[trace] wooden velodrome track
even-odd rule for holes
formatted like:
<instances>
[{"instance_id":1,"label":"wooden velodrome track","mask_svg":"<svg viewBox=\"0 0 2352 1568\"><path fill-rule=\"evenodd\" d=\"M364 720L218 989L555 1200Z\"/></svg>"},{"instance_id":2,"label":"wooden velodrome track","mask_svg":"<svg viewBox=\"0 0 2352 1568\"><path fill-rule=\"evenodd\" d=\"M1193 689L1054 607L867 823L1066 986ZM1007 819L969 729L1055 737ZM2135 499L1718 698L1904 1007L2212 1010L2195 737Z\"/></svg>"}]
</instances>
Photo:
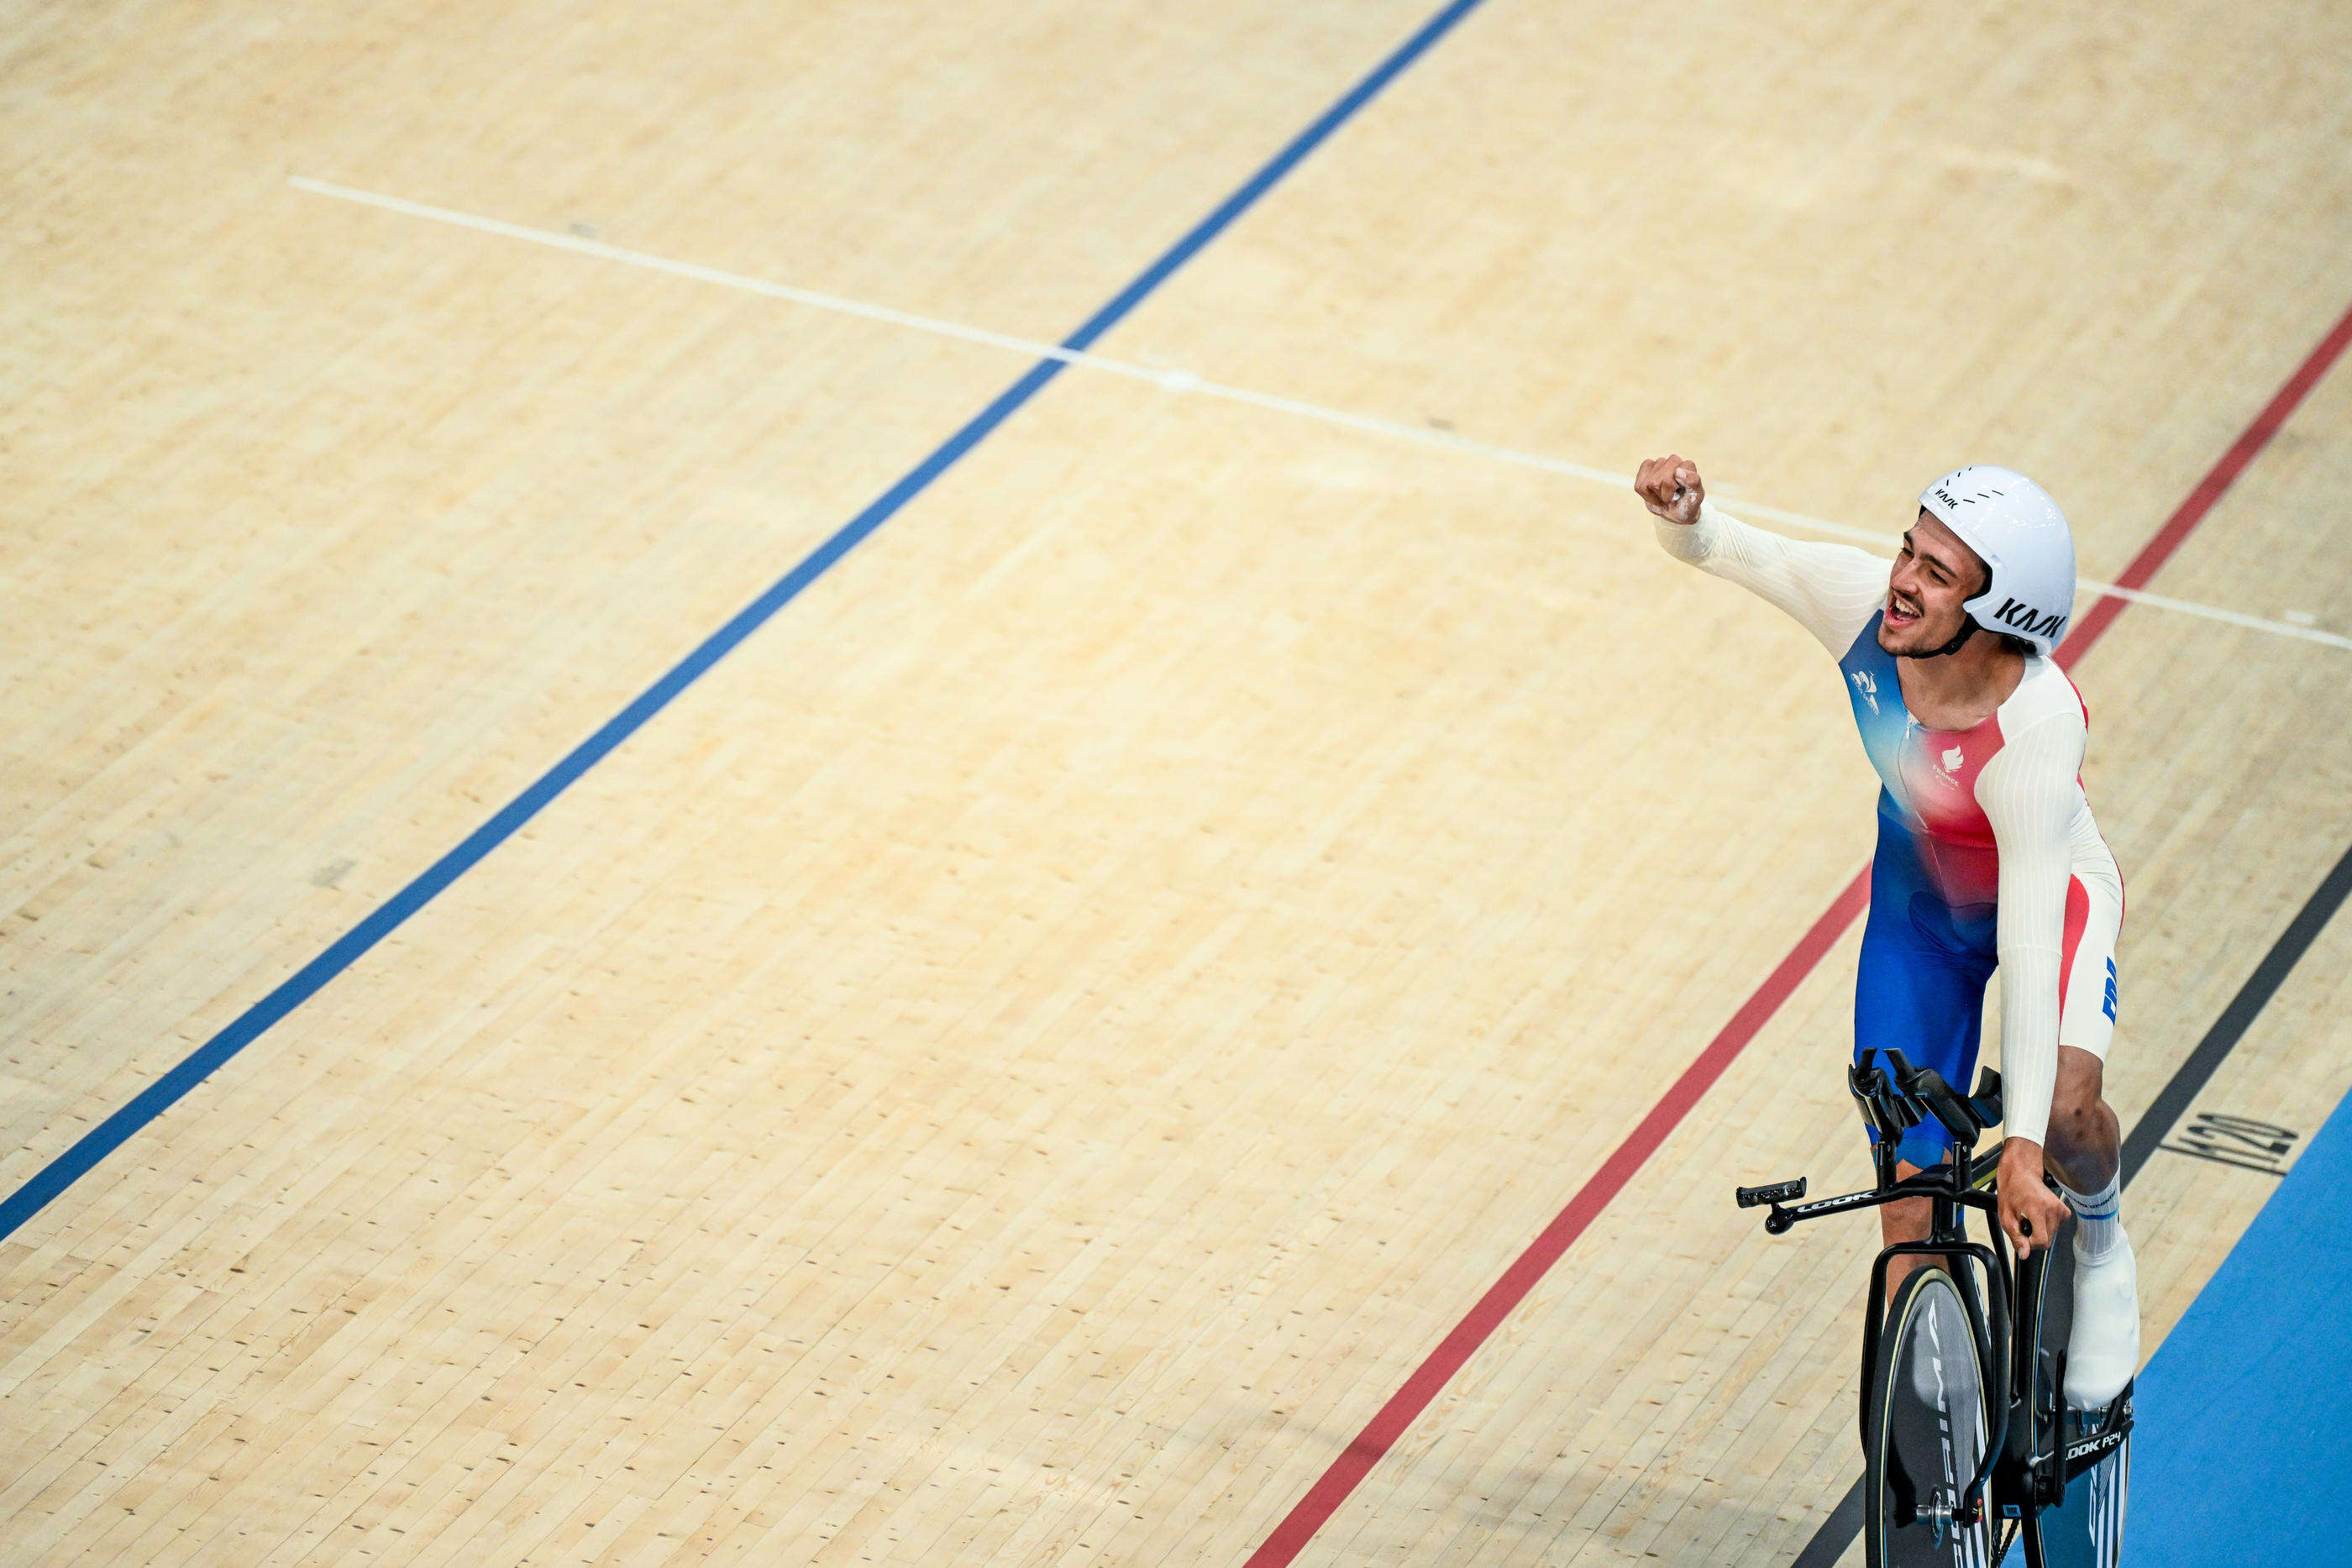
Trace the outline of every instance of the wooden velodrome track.
<instances>
[{"instance_id":1,"label":"wooden velodrome track","mask_svg":"<svg viewBox=\"0 0 2352 1568\"><path fill-rule=\"evenodd\" d=\"M2352 305L2352 45L2330 0L2266 6L1457 5L1381 0L1306 5L481 5L210 7L113 1L0 12L0 471L8 617L0 1345L0 1562L1784 1563L1802 1550L1857 1467L1849 1412L1867 1223L1769 1239L1727 1201L1736 1180L1864 1174L1841 1076L1856 932L1784 966L1868 854L1872 786L1830 665L1793 624L1664 558L1615 474L1671 445L1748 503L1892 533L1924 478L1962 459L2015 463L2067 503L2088 579L2121 574ZM2351 368L2308 383L2149 585L2241 620L2133 602L2074 669L2094 715L2087 786L2131 886L2111 1097L2137 1118L2352 840ZM2323 933L2197 1103L2309 1130L2352 1082L2344 920ZM2129 1192L2152 1351L2270 1191L2272 1176L2158 1155ZM1381 1439L1359 1437L1579 1193L1573 1243ZM1703 1094L1674 1086L1778 969L1795 987ZM856 518L871 537L798 574L722 659L697 648ZM1054 343L1123 298L1081 364L959 330Z\"/></svg>"}]
</instances>

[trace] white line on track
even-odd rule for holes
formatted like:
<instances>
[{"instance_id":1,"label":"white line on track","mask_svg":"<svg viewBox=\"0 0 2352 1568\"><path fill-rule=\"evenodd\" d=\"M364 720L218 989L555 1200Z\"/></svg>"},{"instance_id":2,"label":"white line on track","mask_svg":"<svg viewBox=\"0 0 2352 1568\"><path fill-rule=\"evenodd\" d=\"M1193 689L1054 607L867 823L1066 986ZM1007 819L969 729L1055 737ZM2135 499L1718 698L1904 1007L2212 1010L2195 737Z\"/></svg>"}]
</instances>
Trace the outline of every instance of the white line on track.
<instances>
[{"instance_id":1,"label":"white line on track","mask_svg":"<svg viewBox=\"0 0 2352 1568\"><path fill-rule=\"evenodd\" d=\"M1210 382L1181 369L1159 368L620 247L576 235L559 234L297 175L288 183L306 193L698 281L820 309L1147 382L1171 392L1213 397L1352 430L1445 449L1622 489L1631 487L1631 476L1471 439L1449 432L1342 411L1265 392ZM2078 597L2110 597L2309 643L2352 651L2352 638L2319 629L2105 583L2081 582ZM1882 549L1892 549L1897 537L1741 500L1734 503L1738 512Z\"/></svg>"}]
</instances>

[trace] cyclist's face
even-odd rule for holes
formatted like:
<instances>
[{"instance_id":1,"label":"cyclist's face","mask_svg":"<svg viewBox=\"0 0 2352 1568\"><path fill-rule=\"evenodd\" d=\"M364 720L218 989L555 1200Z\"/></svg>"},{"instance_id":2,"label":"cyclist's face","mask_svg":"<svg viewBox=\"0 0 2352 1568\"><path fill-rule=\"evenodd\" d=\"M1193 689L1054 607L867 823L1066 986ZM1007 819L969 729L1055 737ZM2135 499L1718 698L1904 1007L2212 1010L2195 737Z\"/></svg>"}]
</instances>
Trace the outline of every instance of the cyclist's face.
<instances>
[{"instance_id":1,"label":"cyclist's face","mask_svg":"<svg viewBox=\"0 0 2352 1568\"><path fill-rule=\"evenodd\" d=\"M1878 640L1883 650L1898 654L1923 654L1946 645L1958 633L1964 615L1963 602L1981 590L1989 574L1980 559L1948 528L1923 508L1908 534L1890 573L1889 588Z\"/></svg>"}]
</instances>

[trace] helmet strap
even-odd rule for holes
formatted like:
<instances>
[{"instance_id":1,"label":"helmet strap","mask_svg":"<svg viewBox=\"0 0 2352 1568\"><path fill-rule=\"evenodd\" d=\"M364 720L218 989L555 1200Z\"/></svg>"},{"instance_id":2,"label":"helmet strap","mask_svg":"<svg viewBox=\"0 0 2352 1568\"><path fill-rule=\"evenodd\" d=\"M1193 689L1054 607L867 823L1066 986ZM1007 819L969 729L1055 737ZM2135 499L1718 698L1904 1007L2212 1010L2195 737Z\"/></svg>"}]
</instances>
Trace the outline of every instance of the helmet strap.
<instances>
[{"instance_id":1,"label":"helmet strap","mask_svg":"<svg viewBox=\"0 0 2352 1568\"><path fill-rule=\"evenodd\" d=\"M1980 628L1974 617L1964 613L1962 625L1954 637L1944 644L1927 653L1904 654L1899 656L1918 659L1940 657L1953 653L1959 650Z\"/></svg>"}]
</instances>

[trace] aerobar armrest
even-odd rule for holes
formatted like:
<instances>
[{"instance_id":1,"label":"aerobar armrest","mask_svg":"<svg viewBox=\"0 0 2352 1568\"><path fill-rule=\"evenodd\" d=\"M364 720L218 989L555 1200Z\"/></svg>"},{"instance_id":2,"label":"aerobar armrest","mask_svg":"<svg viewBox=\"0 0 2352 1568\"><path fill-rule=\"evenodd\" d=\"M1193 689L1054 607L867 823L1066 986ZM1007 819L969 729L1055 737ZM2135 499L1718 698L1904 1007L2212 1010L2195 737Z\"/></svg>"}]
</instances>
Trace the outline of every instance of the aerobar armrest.
<instances>
[{"instance_id":1,"label":"aerobar armrest","mask_svg":"<svg viewBox=\"0 0 2352 1568\"><path fill-rule=\"evenodd\" d=\"M1901 1080L1901 1088L1923 1102L1963 1148L1972 1146L1989 1126L1971 1100L1960 1094L1935 1070L1925 1067L1913 1069Z\"/></svg>"}]
</instances>

